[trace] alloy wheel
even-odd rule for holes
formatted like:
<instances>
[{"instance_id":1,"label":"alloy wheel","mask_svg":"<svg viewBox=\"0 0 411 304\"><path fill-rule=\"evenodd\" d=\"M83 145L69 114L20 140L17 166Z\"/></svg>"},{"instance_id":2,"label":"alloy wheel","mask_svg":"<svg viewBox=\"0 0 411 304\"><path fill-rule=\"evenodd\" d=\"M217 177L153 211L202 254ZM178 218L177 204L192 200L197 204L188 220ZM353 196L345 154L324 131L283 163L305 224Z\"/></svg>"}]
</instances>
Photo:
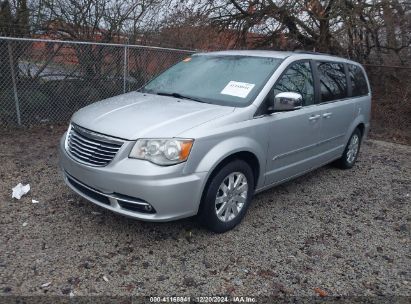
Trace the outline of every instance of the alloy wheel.
<instances>
[{"instance_id":1,"label":"alloy wheel","mask_svg":"<svg viewBox=\"0 0 411 304\"><path fill-rule=\"evenodd\" d=\"M218 189L215 202L215 211L217 216L221 221L226 222L230 221L237 217L239 213L240 213L246 202L248 194L248 184L246 176L240 172L234 172L225 177Z\"/></svg>"},{"instance_id":2,"label":"alloy wheel","mask_svg":"<svg viewBox=\"0 0 411 304\"><path fill-rule=\"evenodd\" d=\"M351 138L348 147L347 154L347 158L346 158L348 163L353 163L358 153L359 147L359 136L356 134L354 134Z\"/></svg>"}]
</instances>

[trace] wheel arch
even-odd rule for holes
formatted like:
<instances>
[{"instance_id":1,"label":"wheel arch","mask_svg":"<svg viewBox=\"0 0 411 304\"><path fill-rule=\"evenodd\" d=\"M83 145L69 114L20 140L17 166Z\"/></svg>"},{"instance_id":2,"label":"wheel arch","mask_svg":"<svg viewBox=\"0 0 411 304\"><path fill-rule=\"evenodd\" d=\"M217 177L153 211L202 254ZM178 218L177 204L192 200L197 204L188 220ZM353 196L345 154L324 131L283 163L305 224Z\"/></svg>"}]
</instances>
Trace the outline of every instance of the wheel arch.
<instances>
[{"instance_id":1,"label":"wheel arch","mask_svg":"<svg viewBox=\"0 0 411 304\"><path fill-rule=\"evenodd\" d=\"M344 139L345 145L348 144L348 141L350 138L355 129L359 129L361 133L362 138L360 139L364 139L364 136L366 131L366 127L363 116L359 116L351 123L350 127L347 132Z\"/></svg>"},{"instance_id":2,"label":"wheel arch","mask_svg":"<svg viewBox=\"0 0 411 304\"><path fill-rule=\"evenodd\" d=\"M365 128L365 124L362 122L360 122L356 127L354 130L357 128L360 130L362 138L364 136Z\"/></svg>"},{"instance_id":3,"label":"wheel arch","mask_svg":"<svg viewBox=\"0 0 411 304\"><path fill-rule=\"evenodd\" d=\"M205 188L206 188L210 180L216 175L219 170L227 164L237 159L245 161L250 167L252 169L254 180L254 189L257 185L261 170L260 162L255 154L249 151L238 151L227 156L220 161L212 170L207 179L206 185Z\"/></svg>"},{"instance_id":4,"label":"wheel arch","mask_svg":"<svg viewBox=\"0 0 411 304\"><path fill-rule=\"evenodd\" d=\"M242 160L246 162L250 167L253 173L254 181L254 190L257 186L258 182L261 171L261 166L260 162L255 154L246 150L238 151L226 156L217 163L210 172L206 179L206 181L202 190L200 203L199 205L198 212L200 212L202 208L205 195L210 183L215 175L227 164L235 160Z\"/></svg>"}]
</instances>

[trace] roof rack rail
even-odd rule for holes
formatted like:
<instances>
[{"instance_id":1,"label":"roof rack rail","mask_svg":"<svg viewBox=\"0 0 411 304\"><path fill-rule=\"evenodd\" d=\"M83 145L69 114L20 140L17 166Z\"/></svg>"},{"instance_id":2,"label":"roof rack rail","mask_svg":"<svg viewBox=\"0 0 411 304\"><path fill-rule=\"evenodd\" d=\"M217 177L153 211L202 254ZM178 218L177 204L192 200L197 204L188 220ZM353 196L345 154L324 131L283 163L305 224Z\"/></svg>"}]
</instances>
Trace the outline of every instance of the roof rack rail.
<instances>
[{"instance_id":1,"label":"roof rack rail","mask_svg":"<svg viewBox=\"0 0 411 304\"><path fill-rule=\"evenodd\" d=\"M313 51L301 50L295 50L293 52L298 53L309 54L318 55L322 55L335 56L333 55L332 55L325 53Z\"/></svg>"}]
</instances>

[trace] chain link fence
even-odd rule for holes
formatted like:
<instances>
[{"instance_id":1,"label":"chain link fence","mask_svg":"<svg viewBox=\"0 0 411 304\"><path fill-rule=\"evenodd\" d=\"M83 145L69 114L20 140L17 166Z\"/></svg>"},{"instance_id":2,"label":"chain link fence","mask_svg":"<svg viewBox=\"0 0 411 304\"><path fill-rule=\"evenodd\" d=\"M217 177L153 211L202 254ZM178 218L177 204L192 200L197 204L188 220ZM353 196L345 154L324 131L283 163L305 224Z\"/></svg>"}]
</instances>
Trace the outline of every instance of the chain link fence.
<instances>
[{"instance_id":1,"label":"chain link fence","mask_svg":"<svg viewBox=\"0 0 411 304\"><path fill-rule=\"evenodd\" d=\"M164 48L130 45L94 43L0 37L0 126L36 125L44 123L66 123L75 111L95 101L138 89L159 73L192 53L192 51ZM366 65L373 93L373 106L371 135L375 138L388 139L407 143L411 142L411 122L409 118L411 114L410 89L411 67Z\"/></svg>"},{"instance_id":2,"label":"chain link fence","mask_svg":"<svg viewBox=\"0 0 411 304\"><path fill-rule=\"evenodd\" d=\"M159 73L192 53L191 51L175 49L129 45L30 39L0 37L0 125L4 126L23 125L32 125L42 123L66 122L76 110L96 101L138 89Z\"/></svg>"}]
</instances>

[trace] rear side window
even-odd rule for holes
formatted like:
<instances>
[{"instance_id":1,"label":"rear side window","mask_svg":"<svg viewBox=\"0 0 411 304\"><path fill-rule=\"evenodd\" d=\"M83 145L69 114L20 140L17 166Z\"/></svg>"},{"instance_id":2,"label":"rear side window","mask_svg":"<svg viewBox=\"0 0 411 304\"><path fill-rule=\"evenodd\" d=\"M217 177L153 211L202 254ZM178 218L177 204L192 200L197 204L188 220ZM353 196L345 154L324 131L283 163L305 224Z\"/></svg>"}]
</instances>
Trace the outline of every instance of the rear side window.
<instances>
[{"instance_id":1,"label":"rear side window","mask_svg":"<svg viewBox=\"0 0 411 304\"><path fill-rule=\"evenodd\" d=\"M340 63L326 62L319 62L318 65L318 69L320 84L321 102L326 102L341 99L348 97L347 90L347 81L344 69L344 65Z\"/></svg>"},{"instance_id":2,"label":"rear side window","mask_svg":"<svg viewBox=\"0 0 411 304\"><path fill-rule=\"evenodd\" d=\"M348 66L349 72L350 82L351 80L352 95L353 97L367 95L368 93L368 87L366 79L363 70L358 66L349 64Z\"/></svg>"},{"instance_id":3,"label":"rear side window","mask_svg":"<svg viewBox=\"0 0 411 304\"><path fill-rule=\"evenodd\" d=\"M314 104L314 83L310 63L307 61L304 62L297 62L292 64L287 68L285 72L281 77L276 84L274 88L274 96L282 92L295 92L301 94L303 99L303 106Z\"/></svg>"}]
</instances>

